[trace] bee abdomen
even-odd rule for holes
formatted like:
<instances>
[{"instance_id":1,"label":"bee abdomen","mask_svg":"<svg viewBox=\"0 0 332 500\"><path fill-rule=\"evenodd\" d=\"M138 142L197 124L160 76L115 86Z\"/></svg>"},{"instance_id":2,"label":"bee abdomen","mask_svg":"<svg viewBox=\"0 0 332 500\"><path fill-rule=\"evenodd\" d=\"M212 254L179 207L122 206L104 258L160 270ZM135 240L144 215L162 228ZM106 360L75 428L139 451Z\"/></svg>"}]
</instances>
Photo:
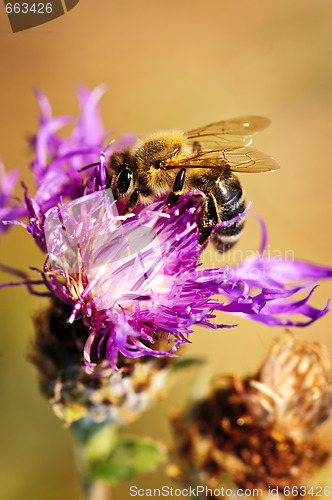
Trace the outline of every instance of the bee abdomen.
<instances>
[{"instance_id":1,"label":"bee abdomen","mask_svg":"<svg viewBox=\"0 0 332 500\"><path fill-rule=\"evenodd\" d=\"M211 234L211 240L219 252L224 252L231 248L238 240L241 234L244 224L244 219L242 218L216 231ZM235 195L224 204L219 205L220 210L219 213L221 221L227 221L232 219L241 214L245 209L245 201L241 186L238 184L238 190Z\"/></svg>"}]
</instances>

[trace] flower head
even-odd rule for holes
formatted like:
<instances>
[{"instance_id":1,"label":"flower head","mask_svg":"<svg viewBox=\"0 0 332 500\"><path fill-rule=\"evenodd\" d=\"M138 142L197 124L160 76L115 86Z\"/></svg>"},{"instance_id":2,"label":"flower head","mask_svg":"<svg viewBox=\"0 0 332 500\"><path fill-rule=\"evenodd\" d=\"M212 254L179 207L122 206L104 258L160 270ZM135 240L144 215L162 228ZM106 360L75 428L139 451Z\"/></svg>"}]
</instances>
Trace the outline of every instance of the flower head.
<instances>
[{"instance_id":1,"label":"flower head","mask_svg":"<svg viewBox=\"0 0 332 500\"><path fill-rule=\"evenodd\" d=\"M257 375L243 380L228 377L228 385L226 377L215 378L213 392L209 397L197 403L184 415L174 415L174 427L177 439L177 448L186 480L205 483L210 488L217 489L226 484L250 490L260 488L266 493L271 488L278 488L280 492L294 499L296 489L310 484L315 469L323 464L329 456L327 449L316 437L316 429L332 414L332 362L325 348L316 342L303 341L287 336L284 340L275 343Z\"/></svg>"}]
</instances>

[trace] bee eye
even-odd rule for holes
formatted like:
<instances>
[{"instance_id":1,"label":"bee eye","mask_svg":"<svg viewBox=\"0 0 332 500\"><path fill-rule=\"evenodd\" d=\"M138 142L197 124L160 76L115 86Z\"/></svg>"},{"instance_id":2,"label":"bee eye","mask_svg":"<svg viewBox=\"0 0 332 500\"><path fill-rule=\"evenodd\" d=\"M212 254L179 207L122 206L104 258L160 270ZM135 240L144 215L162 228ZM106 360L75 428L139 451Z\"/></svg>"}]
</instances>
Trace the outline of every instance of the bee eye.
<instances>
[{"instance_id":1,"label":"bee eye","mask_svg":"<svg viewBox=\"0 0 332 500\"><path fill-rule=\"evenodd\" d=\"M132 182L133 176L133 175L132 171L126 168L125 169L121 171L117 179L117 188L120 193L123 194L127 193Z\"/></svg>"},{"instance_id":2,"label":"bee eye","mask_svg":"<svg viewBox=\"0 0 332 500\"><path fill-rule=\"evenodd\" d=\"M161 161L159 160L157 160L153 162L152 165L155 169L160 169L161 167Z\"/></svg>"}]
</instances>

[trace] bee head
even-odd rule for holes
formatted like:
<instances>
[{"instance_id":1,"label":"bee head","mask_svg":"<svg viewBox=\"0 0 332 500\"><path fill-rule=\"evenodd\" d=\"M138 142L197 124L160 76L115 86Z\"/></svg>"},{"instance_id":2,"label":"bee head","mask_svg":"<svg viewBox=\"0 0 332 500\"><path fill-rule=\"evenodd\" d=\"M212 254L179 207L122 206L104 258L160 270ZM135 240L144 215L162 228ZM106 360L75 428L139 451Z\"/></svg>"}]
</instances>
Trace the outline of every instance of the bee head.
<instances>
[{"instance_id":1,"label":"bee head","mask_svg":"<svg viewBox=\"0 0 332 500\"><path fill-rule=\"evenodd\" d=\"M120 198L125 197L131 194L134 188L134 175L133 162L132 155L128 152L116 152L111 156L107 170L107 185L111 188L116 199Z\"/></svg>"}]
</instances>

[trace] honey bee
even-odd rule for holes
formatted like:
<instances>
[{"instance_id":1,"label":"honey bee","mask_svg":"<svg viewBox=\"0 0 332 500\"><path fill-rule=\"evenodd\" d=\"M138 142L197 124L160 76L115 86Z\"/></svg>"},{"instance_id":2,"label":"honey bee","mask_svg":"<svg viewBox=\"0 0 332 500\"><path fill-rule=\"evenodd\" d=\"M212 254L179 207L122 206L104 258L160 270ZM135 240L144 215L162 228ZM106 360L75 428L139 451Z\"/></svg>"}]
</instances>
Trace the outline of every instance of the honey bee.
<instances>
[{"instance_id":1,"label":"honey bee","mask_svg":"<svg viewBox=\"0 0 332 500\"><path fill-rule=\"evenodd\" d=\"M214 123L186 132L174 131L150 135L136 144L133 148L113 153L106 167L106 186L111 188L116 199L123 203L125 213L133 211L138 203L147 204L160 199L167 199L168 204L176 203L181 193L200 191L206 195L203 217L199 227L199 243L204 246L210 238L220 253L234 246L240 235L244 224L243 217L221 228L216 227L223 222L233 219L245 210L245 201L240 181L234 172L265 172L275 170L279 168L275 161L263 153L249 147L252 141L251 135L263 129L270 123L268 119L258 116L246 116Z\"/></svg>"}]
</instances>

